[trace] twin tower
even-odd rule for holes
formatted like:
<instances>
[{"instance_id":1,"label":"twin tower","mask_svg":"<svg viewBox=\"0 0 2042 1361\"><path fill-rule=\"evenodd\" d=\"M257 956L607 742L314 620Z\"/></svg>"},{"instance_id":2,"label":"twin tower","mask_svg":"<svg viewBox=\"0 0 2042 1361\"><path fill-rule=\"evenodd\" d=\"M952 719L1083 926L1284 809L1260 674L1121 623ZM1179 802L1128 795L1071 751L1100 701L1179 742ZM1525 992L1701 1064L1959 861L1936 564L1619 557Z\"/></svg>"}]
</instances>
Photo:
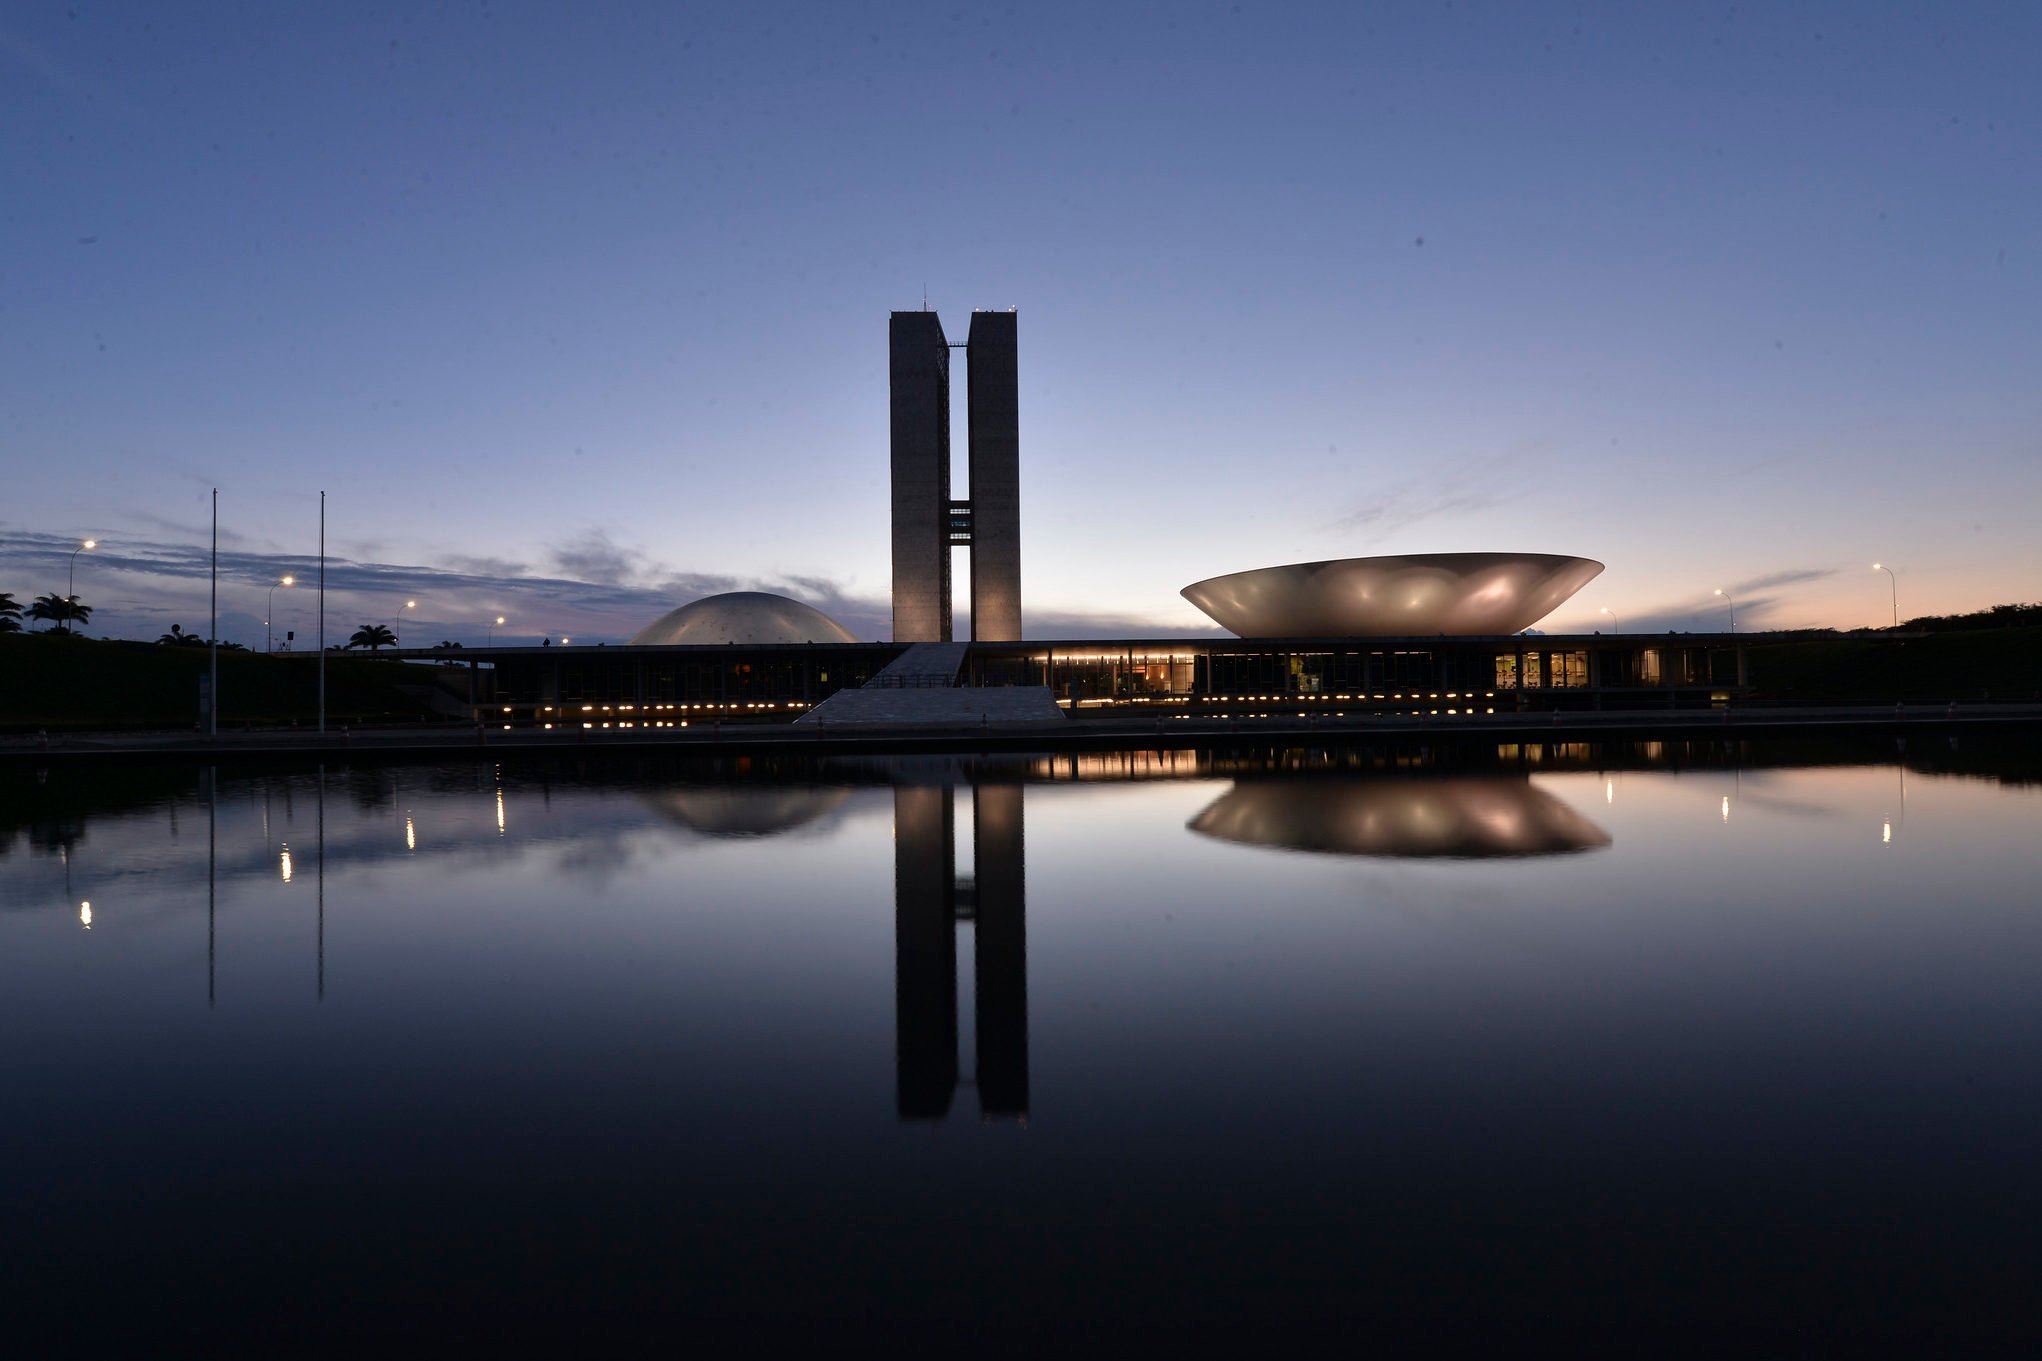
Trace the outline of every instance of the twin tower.
<instances>
[{"instance_id":1,"label":"twin tower","mask_svg":"<svg viewBox=\"0 0 2042 1361\"><path fill-rule=\"evenodd\" d=\"M1017 318L1016 313L973 312L965 345L948 343L937 314L926 310L890 315L890 400L892 509L893 639L900 642L952 641L952 548L964 544L971 553L970 625L973 641L1012 641L1021 639L1018 447ZM950 350L964 348L967 366L969 496L963 500L951 498Z\"/></svg>"}]
</instances>

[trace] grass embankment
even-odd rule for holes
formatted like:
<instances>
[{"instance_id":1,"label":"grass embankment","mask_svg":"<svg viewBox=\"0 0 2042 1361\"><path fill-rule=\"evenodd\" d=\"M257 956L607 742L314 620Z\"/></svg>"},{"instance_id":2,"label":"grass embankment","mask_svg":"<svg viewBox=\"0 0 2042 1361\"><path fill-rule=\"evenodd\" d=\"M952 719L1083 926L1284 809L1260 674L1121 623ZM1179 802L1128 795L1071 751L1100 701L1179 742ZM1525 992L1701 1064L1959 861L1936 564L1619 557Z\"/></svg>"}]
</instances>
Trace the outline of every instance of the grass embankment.
<instances>
[{"instance_id":1,"label":"grass embankment","mask_svg":"<svg viewBox=\"0 0 2042 1361\"><path fill-rule=\"evenodd\" d=\"M0 731L190 728L200 721L200 679L209 672L209 649L24 633L0 635ZM219 710L221 727L311 725L317 718L317 660L315 655L274 656L224 650L219 655ZM413 722L430 715L429 704L414 691L431 683L422 669L368 657L329 654L326 669L328 723Z\"/></svg>"},{"instance_id":2,"label":"grass embankment","mask_svg":"<svg viewBox=\"0 0 2042 1361\"><path fill-rule=\"evenodd\" d=\"M1749 653L1749 677L1760 701L1812 702L1845 701L1927 702L1986 700L2015 701L2042 699L2042 626L1939 632L1906 638L1878 634L1772 643L1754 640Z\"/></svg>"}]
</instances>

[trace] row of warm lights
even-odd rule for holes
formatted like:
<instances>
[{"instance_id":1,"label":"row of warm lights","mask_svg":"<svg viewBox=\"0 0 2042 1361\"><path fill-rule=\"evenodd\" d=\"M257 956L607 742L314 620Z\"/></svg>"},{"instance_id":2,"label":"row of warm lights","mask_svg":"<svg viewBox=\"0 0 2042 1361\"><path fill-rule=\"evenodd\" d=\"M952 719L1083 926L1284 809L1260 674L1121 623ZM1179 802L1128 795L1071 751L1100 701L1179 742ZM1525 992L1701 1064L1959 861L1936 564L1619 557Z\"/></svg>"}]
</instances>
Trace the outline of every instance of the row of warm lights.
<instances>
[{"instance_id":1,"label":"row of warm lights","mask_svg":"<svg viewBox=\"0 0 2042 1361\"><path fill-rule=\"evenodd\" d=\"M1387 715L1376 710L1355 716L1373 717L1390 716L1439 716L1442 712L1439 708L1419 709L1404 711L1390 711ZM1235 718L1266 718L1281 716L1266 710L1229 715ZM1447 716L1475 715L1477 710L1470 707L1464 710L1457 708L1449 708L1444 711ZM1193 721L1200 716L1186 714L1173 716L1180 721ZM1319 716L1340 718L1348 716L1345 710ZM1301 718L1310 718L1314 715L1299 710L1294 716ZM1497 711L1491 706L1479 712L1492 715Z\"/></svg>"},{"instance_id":2,"label":"row of warm lights","mask_svg":"<svg viewBox=\"0 0 2042 1361\"><path fill-rule=\"evenodd\" d=\"M638 727L653 728L685 728L689 726L689 720L646 720L632 721L620 720L613 723L609 721L583 721L580 726L584 729L608 729L614 727L621 729L630 729ZM556 725L549 721L542 724L543 730L552 730ZM510 724L504 724L505 730L509 730Z\"/></svg>"},{"instance_id":3,"label":"row of warm lights","mask_svg":"<svg viewBox=\"0 0 2042 1361\"><path fill-rule=\"evenodd\" d=\"M642 706L643 712L671 712L692 710L741 709L749 710L794 709L811 707L805 702L801 701L775 702L686 703L649 704ZM626 703L614 705L601 705L585 704L578 707L581 713L605 712L636 712L642 707ZM568 712L567 705L558 710L553 706L541 706L539 713ZM513 711L513 706L505 705L502 712L509 713Z\"/></svg>"},{"instance_id":4,"label":"row of warm lights","mask_svg":"<svg viewBox=\"0 0 2042 1361\"><path fill-rule=\"evenodd\" d=\"M1274 700L1289 703L1324 703L1362 701L1472 700L1477 697L1476 692L1410 693L1397 692L1392 694L1356 694L1314 695L1254 694L1197 696L1147 696L1120 698L1087 698L1082 702L1088 705L1217 702L1266 702ZM1495 691L1481 693L1483 699L1495 699Z\"/></svg>"}]
</instances>

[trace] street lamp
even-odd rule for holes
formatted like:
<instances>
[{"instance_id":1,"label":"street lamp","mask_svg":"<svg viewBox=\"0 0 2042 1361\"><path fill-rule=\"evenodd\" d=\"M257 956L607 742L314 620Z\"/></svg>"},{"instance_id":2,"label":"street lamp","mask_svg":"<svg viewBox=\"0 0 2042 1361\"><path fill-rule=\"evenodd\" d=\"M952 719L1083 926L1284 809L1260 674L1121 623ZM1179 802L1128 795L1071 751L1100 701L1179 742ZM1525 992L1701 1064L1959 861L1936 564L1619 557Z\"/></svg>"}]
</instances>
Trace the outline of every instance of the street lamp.
<instances>
[{"instance_id":1,"label":"street lamp","mask_svg":"<svg viewBox=\"0 0 2042 1361\"><path fill-rule=\"evenodd\" d=\"M1873 570L1884 571L1889 577L1892 611L1892 626L1897 629L1897 578L1890 567L1886 566L1882 563L1874 563Z\"/></svg>"},{"instance_id":2,"label":"street lamp","mask_svg":"<svg viewBox=\"0 0 2042 1361\"><path fill-rule=\"evenodd\" d=\"M268 603L265 620L266 638L266 652L273 653L273 629L272 624L274 600L274 592L279 586L288 587L294 584L295 576L287 574L281 578L269 588Z\"/></svg>"},{"instance_id":3,"label":"street lamp","mask_svg":"<svg viewBox=\"0 0 2042 1361\"><path fill-rule=\"evenodd\" d=\"M1620 627L1617 615L1613 611L1606 607L1602 607L1599 612L1609 616L1611 620L1613 634L1620 632Z\"/></svg>"},{"instance_id":4,"label":"street lamp","mask_svg":"<svg viewBox=\"0 0 2042 1361\"><path fill-rule=\"evenodd\" d=\"M393 641L401 646L401 621L403 617L403 610L415 609L418 602L414 599L409 599L404 602L402 609L396 613L393 619Z\"/></svg>"},{"instance_id":5,"label":"street lamp","mask_svg":"<svg viewBox=\"0 0 2042 1361\"><path fill-rule=\"evenodd\" d=\"M1731 631L1733 635L1737 632L1736 626L1735 607L1734 599L1729 592L1719 588L1713 593L1724 598L1729 607L1729 612Z\"/></svg>"},{"instance_id":6,"label":"street lamp","mask_svg":"<svg viewBox=\"0 0 2042 1361\"><path fill-rule=\"evenodd\" d=\"M96 548L96 540L88 538L82 541L81 545L70 554L66 602L66 632L71 631L70 626L72 618L72 606L75 601L75 564L78 553Z\"/></svg>"},{"instance_id":7,"label":"street lamp","mask_svg":"<svg viewBox=\"0 0 2042 1361\"><path fill-rule=\"evenodd\" d=\"M493 622L488 628L486 646L493 646L493 627L505 625L506 620L504 616L499 615L495 617Z\"/></svg>"}]
</instances>

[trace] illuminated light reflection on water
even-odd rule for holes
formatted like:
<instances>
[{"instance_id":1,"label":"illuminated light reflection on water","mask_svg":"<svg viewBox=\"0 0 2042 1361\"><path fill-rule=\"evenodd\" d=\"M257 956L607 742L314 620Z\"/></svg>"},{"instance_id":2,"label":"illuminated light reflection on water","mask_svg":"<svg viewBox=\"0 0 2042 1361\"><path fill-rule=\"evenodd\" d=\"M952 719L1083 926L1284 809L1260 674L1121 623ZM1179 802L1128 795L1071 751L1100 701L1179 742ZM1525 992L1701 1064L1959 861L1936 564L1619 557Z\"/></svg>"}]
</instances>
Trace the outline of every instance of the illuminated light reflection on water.
<instances>
[{"instance_id":1,"label":"illuminated light reflection on water","mask_svg":"<svg viewBox=\"0 0 2042 1361\"><path fill-rule=\"evenodd\" d=\"M817 769L643 761L120 774L13 769L0 836L0 1055L12 1113L0 1131L0 1185L12 1230L37 1244L14 1268L19 1297L62 1308L110 1255L140 1318L190 1322L199 1301L273 1319L306 1279L338 1272L363 1319L443 1306L559 1322L586 1308L770 1330L1000 1315L1025 1298L1028 1323L1181 1325L1349 1315L1523 1327L1634 1326L1762 1336L1848 1315L1867 1328L2002 1337L2030 1329L2024 1286L2042 1260L2027 1221L2042 1143L2038 760L1916 749L1911 779L1888 742L1883 762L1854 749L1588 747L847 761Z\"/></svg>"}]
</instances>

